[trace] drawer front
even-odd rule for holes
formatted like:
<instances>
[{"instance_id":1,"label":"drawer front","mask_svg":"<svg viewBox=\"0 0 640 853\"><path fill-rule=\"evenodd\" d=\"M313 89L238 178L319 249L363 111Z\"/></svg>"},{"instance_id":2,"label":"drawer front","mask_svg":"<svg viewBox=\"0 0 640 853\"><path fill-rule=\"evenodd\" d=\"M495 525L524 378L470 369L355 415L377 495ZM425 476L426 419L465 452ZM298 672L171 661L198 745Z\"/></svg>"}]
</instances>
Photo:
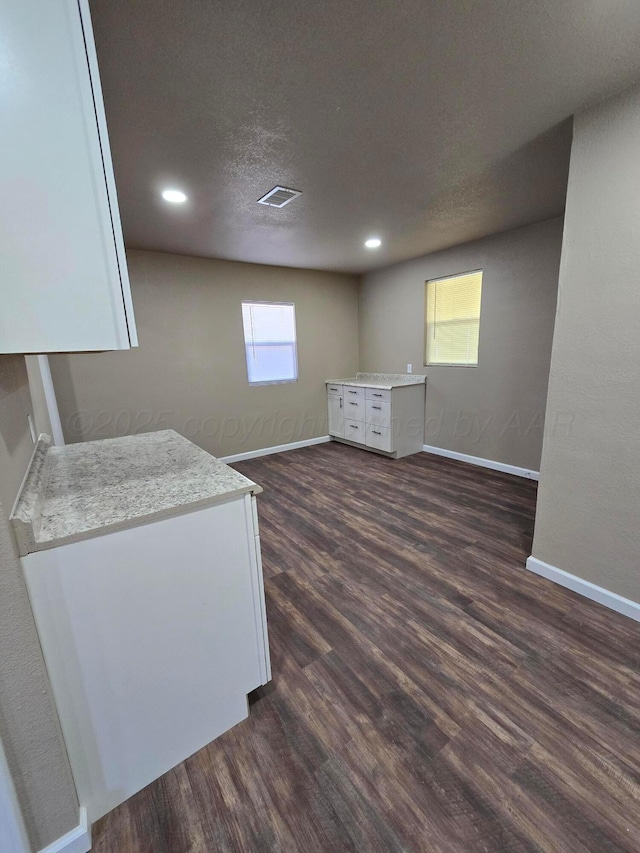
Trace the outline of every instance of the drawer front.
<instances>
[{"instance_id":1,"label":"drawer front","mask_svg":"<svg viewBox=\"0 0 640 853\"><path fill-rule=\"evenodd\" d=\"M343 390L345 401L350 400L365 400L365 388L363 387L344 385Z\"/></svg>"},{"instance_id":2,"label":"drawer front","mask_svg":"<svg viewBox=\"0 0 640 853\"><path fill-rule=\"evenodd\" d=\"M366 399L389 403L391 402L391 389L366 388Z\"/></svg>"},{"instance_id":3,"label":"drawer front","mask_svg":"<svg viewBox=\"0 0 640 853\"><path fill-rule=\"evenodd\" d=\"M327 383L327 394L333 396L339 396L343 394L343 386L338 384L331 384Z\"/></svg>"},{"instance_id":4,"label":"drawer front","mask_svg":"<svg viewBox=\"0 0 640 853\"><path fill-rule=\"evenodd\" d=\"M391 426L391 403L374 400L366 400L366 421L368 425L380 426L390 430Z\"/></svg>"},{"instance_id":5,"label":"drawer front","mask_svg":"<svg viewBox=\"0 0 640 853\"><path fill-rule=\"evenodd\" d=\"M344 401L344 418L356 421L366 421L366 401L362 398L351 397L345 394L343 399Z\"/></svg>"},{"instance_id":6,"label":"drawer front","mask_svg":"<svg viewBox=\"0 0 640 853\"><path fill-rule=\"evenodd\" d=\"M345 419L344 426L344 438L356 442L363 444L366 444L366 427L364 423L352 420Z\"/></svg>"},{"instance_id":7,"label":"drawer front","mask_svg":"<svg viewBox=\"0 0 640 853\"><path fill-rule=\"evenodd\" d=\"M385 451L392 452L391 430L380 426L369 424L366 429L366 446Z\"/></svg>"}]
</instances>

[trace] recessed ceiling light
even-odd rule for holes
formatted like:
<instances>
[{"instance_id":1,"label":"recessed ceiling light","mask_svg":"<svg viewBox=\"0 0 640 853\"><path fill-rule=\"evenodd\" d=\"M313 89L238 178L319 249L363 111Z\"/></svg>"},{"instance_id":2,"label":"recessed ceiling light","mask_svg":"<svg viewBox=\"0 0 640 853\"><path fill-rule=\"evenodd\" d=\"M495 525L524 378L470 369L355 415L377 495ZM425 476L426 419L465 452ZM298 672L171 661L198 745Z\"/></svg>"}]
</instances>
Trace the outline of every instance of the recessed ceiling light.
<instances>
[{"instance_id":1,"label":"recessed ceiling light","mask_svg":"<svg viewBox=\"0 0 640 853\"><path fill-rule=\"evenodd\" d=\"M173 189L167 189L162 191L162 195L163 199L169 202L174 203L182 203L186 201L187 197L185 193L179 190Z\"/></svg>"},{"instance_id":2,"label":"recessed ceiling light","mask_svg":"<svg viewBox=\"0 0 640 853\"><path fill-rule=\"evenodd\" d=\"M365 241L365 246L370 249L380 248L382 240L376 237L371 237Z\"/></svg>"}]
</instances>

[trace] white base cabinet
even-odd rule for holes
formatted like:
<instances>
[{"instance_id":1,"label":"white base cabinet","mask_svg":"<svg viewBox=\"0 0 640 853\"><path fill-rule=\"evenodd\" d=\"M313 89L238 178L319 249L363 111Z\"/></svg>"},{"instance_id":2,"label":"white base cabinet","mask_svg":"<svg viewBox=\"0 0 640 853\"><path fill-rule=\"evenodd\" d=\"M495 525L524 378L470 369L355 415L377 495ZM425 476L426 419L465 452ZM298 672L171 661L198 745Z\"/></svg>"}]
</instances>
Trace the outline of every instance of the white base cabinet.
<instances>
[{"instance_id":1,"label":"white base cabinet","mask_svg":"<svg viewBox=\"0 0 640 853\"><path fill-rule=\"evenodd\" d=\"M21 558L81 805L86 807L93 822L247 716L247 694L270 679L270 670L255 496L242 495L225 502L185 514L34 553Z\"/></svg>"},{"instance_id":2,"label":"white base cabinet","mask_svg":"<svg viewBox=\"0 0 640 853\"><path fill-rule=\"evenodd\" d=\"M335 439L398 458L422 451L424 442L425 384L402 385L388 389L373 386L327 383L327 395L329 434Z\"/></svg>"}]
</instances>

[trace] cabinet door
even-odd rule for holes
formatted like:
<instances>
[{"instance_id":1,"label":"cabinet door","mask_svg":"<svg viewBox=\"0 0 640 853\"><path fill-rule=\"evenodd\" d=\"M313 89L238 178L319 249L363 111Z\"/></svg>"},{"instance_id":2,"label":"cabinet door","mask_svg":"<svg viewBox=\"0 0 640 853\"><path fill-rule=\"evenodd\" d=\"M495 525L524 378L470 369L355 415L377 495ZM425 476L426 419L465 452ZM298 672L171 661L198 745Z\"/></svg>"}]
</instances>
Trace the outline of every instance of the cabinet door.
<instances>
[{"instance_id":1,"label":"cabinet door","mask_svg":"<svg viewBox=\"0 0 640 853\"><path fill-rule=\"evenodd\" d=\"M344 418L343 397L329 394L327 398L328 402L328 416L329 434L333 436L344 437Z\"/></svg>"},{"instance_id":2,"label":"cabinet door","mask_svg":"<svg viewBox=\"0 0 640 853\"><path fill-rule=\"evenodd\" d=\"M247 716L246 694L263 684L264 639L257 632L255 573L244 497L155 522L27 555L21 559L80 800L93 822Z\"/></svg>"},{"instance_id":3,"label":"cabinet door","mask_svg":"<svg viewBox=\"0 0 640 853\"><path fill-rule=\"evenodd\" d=\"M13 0L0 6L1 51L8 65L0 87L0 252L3 258L0 352L35 352L124 349L137 344L124 249L95 52L87 0Z\"/></svg>"}]
</instances>

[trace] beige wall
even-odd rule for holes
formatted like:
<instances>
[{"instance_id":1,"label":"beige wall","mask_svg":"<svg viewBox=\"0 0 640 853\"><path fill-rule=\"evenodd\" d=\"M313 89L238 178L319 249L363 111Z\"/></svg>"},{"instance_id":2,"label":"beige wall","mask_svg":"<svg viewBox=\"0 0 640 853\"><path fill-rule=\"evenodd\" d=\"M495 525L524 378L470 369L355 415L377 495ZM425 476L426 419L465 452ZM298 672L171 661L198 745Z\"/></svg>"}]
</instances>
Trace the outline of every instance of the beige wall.
<instances>
[{"instance_id":1,"label":"beige wall","mask_svg":"<svg viewBox=\"0 0 640 853\"><path fill-rule=\"evenodd\" d=\"M30 459L33 447L27 423L27 415L33 412L24 357L0 354L0 732L31 842L35 850L39 850L78 824L78 804L60 728L49 690L49 685L12 533L8 524L8 516Z\"/></svg>"},{"instance_id":2,"label":"beige wall","mask_svg":"<svg viewBox=\"0 0 640 853\"><path fill-rule=\"evenodd\" d=\"M577 116L572 151L560 279L558 310L553 347L547 411L549 419L560 416L571 422L568 429L547 432L544 443L533 552L534 557L640 603L640 325L640 87L636 87Z\"/></svg>"},{"instance_id":3,"label":"beige wall","mask_svg":"<svg viewBox=\"0 0 640 853\"><path fill-rule=\"evenodd\" d=\"M38 355L26 355L25 360L31 397L31 400L35 430L38 435L43 433L52 436L52 429L51 420L47 405L41 367L38 361Z\"/></svg>"},{"instance_id":4,"label":"beige wall","mask_svg":"<svg viewBox=\"0 0 640 853\"><path fill-rule=\"evenodd\" d=\"M325 379L356 372L358 355L357 305L357 280L354 276L136 251L130 251L128 255L140 348L123 352L51 356L50 361L63 427L67 441L87 440L171 427L218 457L327 434ZM241 312L242 299L289 301L295 302L298 340L299 382L250 388L247 382Z\"/></svg>"},{"instance_id":5,"label":"beige wall","mask_svg":"<svg viewBox=\"0 0 640 853\"><path fill-rule=\"evenodd\" d=\"M9 514L33 451L33 444L28 426L27 416L33 412L25 360L22 355L0 355L0 460L1 464L0 491L0 499Z\"/></svg>"},{"instance_id":6,"label":"beige wall","mask_svg":"<svg viewBox=\"0 0 640 853\"><path fill-rule=\"evenodd\" d=\"M561 218L481 240L370 273L362 281L360 296L360 370L405 372L407 363L412 363L414 372L427 374L426 413L426 444L533 470L539 469L562 236ZM425 280L478 269L484 270L478 367L424 366L424 344Z\"/></svg>"}]
</instances>

